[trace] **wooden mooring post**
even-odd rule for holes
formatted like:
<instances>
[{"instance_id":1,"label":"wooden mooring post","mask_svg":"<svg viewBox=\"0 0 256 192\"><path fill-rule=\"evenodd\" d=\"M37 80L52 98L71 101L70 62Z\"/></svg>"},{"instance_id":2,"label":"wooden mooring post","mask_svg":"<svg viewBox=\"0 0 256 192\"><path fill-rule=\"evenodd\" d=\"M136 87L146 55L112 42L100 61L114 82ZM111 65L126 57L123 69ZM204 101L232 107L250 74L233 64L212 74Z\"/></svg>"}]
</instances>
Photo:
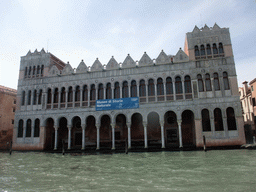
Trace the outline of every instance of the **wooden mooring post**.
<instances>
[{"instance_id":1,"label":"wooden mooring post","mask_svg":"<svg viewBox=\"0 0 256 192\"><path fill-rule=\"evenodd\" d=\"M205 136L203 136L203 140L204 150L206 153L206 140Z\"/></svg>"},{"instance_id":2,"label":"wooden mooring post","mask_svg":"<svg viewBox=\"0 0 256 192\"><path fill-rule=\"evenodd\" d=\"M64 142L64 140L62 140L62 155L65 155Z\"/></svg>"},{"instance_id":3,"label":"wooden mooring post","mask_svg":"<svg viewBox=\"0 0 256 192\"><path fill-rule=\"evenodd\" d=\"M12 141L10 141L9 153L11 156L12 152Z\"/></svg>"}]
</instances>

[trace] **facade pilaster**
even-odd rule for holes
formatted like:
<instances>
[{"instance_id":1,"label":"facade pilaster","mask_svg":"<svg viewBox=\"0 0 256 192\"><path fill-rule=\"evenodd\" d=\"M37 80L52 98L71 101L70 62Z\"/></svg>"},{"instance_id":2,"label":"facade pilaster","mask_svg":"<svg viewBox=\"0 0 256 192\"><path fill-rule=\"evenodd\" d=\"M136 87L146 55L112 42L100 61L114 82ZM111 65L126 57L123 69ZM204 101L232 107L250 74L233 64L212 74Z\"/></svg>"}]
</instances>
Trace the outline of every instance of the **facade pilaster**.
<instances>
[{"instance_id":1,"label":"facade pilaster","mask_svg":"<svg viewBox=\"0 0 256 192\"><path fill-rule=\"evenodd\" d=\"M128 131L128 149L132 148L131 147L131 123L127 123Z\"/></svg>"},{"instance_id":2,"label":"facade pilaster","mask_svg":"<svg viewBox=\"0 0 256 192\"><path fill-rule=\"evenodd\" d=\"M165 148L165 143L164 130L164 122L161 122L160 126L161 124L161 136L162 144L162 148Z\"/></svg>"},{"instance_id":3,"label":"facade pilaster","mask_svg":"<svg viewBox=\"0 0 256 192\"><path fill-rule=\"evenodd\" d=\"M166 94L167 96L166 91L166 83L167 82L163 81L164 93L164 99L165 103L167 101Z\"/></svg>"},{"instance_id":4,"label":"facade pilaster","mask_svg":"<svg viewBox=\"0 0 256 192\"><path fill-rule=\"evenodd\" d=\"M115 150L115 124L111 124L112 130L112 150Z\"/></svg>"},{"instance_id":5,"label":"facade pilaster","mask_svg":"<svg viewBox=\"0 0 256 192\"><path fill-rule=\"evenodd\" d=\"M55 132L55 138L54 142L55 140L54 145L54 150L57 150L58 145L57 147L58 141L58 127L56 126L54 126Z\"/></svg>"},{"instance_id":6,"label":"facade pilaster","mask_svg":"<svg viewBox=\"0 0 256 192\"><path fill-rule=\"evenodd\" d=\"M97 148L95 149L99 150L100 148L100 124L98 124L96 125L97 131Z\"/></svg>"},{"instance_id":7,"label":"facade pilaster","mask_svg":"<svg viewBox=\"0 0 256 192\"><path fill-rule=\"evenodd\" d=\"M84 150L85 148L85 134L86 124L82 124L81 127L82 125L82 149L80 150Z\"/></svg>"},{"instance_id":8,"label":"facade pilaster","mask_svg":"<svg viewBox=\"0 0 256 192\"><path fill-rule=\"evenodd\" d=\"M71 132L72 126L70 125L67 126L68 130L68 149L71 149Z\"/></svg>"},{"instance_id":9,"label":"facade pilaster","mask_svg":"<svg viewBox=\"0 0 256 192\"><path fill-rule=\"evenodd\" d=\"M147 123L144 122L143 124L144 128L144 142L145 148L148 148L148 144L147 135Z\"/></svg>"},{"instance_id":10,"label":"facade pilaster","mask_svg":"<svg viewBox=\"0 0 256 192\"><path fill-rule=\"evenodd\" d=\"M182 132L181 125L182 121L180 120L178 120L178 124L179 134L179 147L182 148L183 148L182 136Z\"/></svg>"}]
</instances>

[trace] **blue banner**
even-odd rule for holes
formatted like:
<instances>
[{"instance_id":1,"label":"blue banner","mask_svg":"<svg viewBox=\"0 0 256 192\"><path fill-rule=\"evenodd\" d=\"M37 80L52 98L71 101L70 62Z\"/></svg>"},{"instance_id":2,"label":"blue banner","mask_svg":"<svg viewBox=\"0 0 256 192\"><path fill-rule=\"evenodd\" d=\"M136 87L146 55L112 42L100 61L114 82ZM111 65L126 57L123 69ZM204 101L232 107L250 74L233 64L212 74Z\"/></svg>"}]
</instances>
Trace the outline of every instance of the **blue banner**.
<instances>
[{"instance_id":1,"label":"blue banner","mask_svg":"<svg viewBox=\"0 0 256 192\"><path fill-rule=\"evenodd\" d=\"M97 100L96 103L96 111L109 110L125 109L138 108L139 108L139 98L137 97L133 97L129 98L125 98L115 99Z\"/></svg>"}]
</instances>

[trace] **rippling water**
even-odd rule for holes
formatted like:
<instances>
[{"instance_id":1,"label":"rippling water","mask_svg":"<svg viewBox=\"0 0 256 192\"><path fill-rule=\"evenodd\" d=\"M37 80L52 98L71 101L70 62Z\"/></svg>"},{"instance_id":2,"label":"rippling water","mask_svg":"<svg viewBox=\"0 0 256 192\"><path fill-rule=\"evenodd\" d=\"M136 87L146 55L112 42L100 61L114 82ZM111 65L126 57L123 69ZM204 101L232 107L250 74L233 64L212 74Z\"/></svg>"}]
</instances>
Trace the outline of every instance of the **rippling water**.
<instances>
[{"instance_id":1,"label":"rippling water","mask_svg":"<svg viewBox=\"0 0 256 192\"><path fill-rule=\"evenodd\" d=\"M44 153L40 153L30 152L26 153L14 152L11 156L7 153L0 153L0 191L105 191L155 191L215 191L256 191L256 150L216 150L205 152L201 151L185 152L159 152L145 153L111 154L89 155L78 156Z\"/></svg>"}]
</instances>

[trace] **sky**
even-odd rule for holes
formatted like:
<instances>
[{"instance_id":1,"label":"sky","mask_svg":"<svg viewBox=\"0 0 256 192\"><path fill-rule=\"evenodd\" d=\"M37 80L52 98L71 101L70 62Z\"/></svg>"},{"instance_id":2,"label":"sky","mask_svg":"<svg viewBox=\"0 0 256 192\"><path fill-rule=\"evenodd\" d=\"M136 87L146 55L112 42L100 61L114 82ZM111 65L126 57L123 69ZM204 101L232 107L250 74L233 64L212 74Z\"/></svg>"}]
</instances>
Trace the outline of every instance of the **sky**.
<instances>
[{"instance_id":1,"label":"sky","mask_svg":"<svg viewBox=\"0 0 256 192\"><path fill-rule=\"evenodd\" d=\"M200 29L206 24L211 27L216 23L222 28L224 27L229 28L230 32L238 79L238 84L240 87L245 80L249 82L256 77L255 69L256 63L256 0L250 0L243 1L239 0L217 0L213 1L193 0L189 1L185 0L126 0L95 0L91 1L87 0L75 0L71 1L51 0L2 0L0 3L0 85L17 89L20 60L20 56L25 56L30 49L32 53L36 49L39 51L43 48L65 62L69 62L73 68L77 68L82 59L83 59L87 66L91 66L97 57L102 64L107 64L113 55L118 62L123 62L128 53L135 61L140 59L145 51L152 59L157 57L162 49L167 54L175 55L180 47L184 49L185 38L186 32L192 32L196 24Z\"/></svg>"}]
</instances>

